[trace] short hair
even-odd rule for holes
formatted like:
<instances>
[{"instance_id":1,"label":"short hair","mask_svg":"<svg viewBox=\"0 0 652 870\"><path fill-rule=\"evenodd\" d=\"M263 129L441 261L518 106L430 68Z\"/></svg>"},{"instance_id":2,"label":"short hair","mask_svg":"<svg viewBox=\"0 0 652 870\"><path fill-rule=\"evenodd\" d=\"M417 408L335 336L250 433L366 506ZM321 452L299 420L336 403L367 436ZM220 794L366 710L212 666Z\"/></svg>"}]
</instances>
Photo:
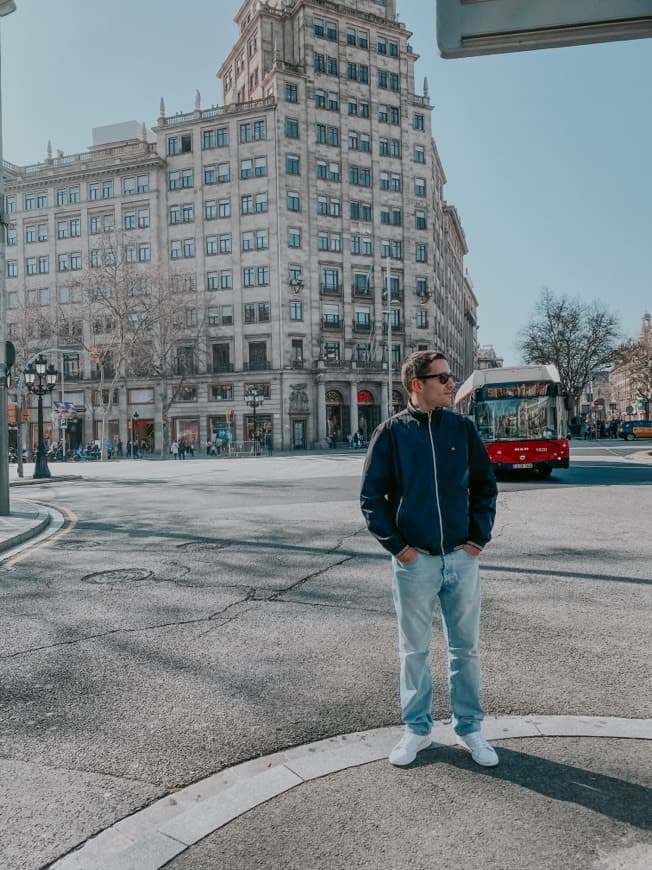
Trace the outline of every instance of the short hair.
<instances>
[{"instance_id":1,"label":"short hair","mask_svg":"<svg viewBox=\"0 0 652 870\"><path fill-rule=\"evenodd\" d=\"M433 361L446 358L445 354L437 351L417 351L409 354L405 359L402 366L401 377L403 385L409 395L412 391L412 381L428 374L430 365Z\"/></svg>"}]
</instances>

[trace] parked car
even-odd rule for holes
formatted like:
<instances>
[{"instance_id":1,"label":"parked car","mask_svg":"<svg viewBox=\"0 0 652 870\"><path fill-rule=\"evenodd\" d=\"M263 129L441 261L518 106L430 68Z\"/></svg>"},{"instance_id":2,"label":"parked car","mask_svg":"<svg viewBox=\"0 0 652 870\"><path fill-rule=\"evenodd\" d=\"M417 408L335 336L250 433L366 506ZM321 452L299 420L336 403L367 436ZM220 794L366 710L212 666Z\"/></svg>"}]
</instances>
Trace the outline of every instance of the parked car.
<instances>
[{"instance_id":1,"label":"parked car","mask_svg":"<svg viewBox=\"0 0 652 870\"><path fill-rule=\"evenodd\" d=\"M633 421L627 421L623 422L619 433L622 438L629 441L641 438L652 438L652 420L635 420Z\"/></svg>"}]
</instances>

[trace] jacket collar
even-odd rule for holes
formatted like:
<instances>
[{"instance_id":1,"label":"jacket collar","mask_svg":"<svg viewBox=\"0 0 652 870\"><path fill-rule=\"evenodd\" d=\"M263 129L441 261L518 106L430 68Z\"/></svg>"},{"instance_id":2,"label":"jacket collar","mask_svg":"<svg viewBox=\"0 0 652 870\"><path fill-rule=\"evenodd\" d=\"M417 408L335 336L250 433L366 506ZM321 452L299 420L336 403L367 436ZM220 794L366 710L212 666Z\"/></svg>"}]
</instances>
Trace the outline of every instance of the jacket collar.
<instances>
[{"instance_id":1,"label":"jacket collar","mask_svg":"<svg viewBox=\"0 0 652 870\"><path fill-rule=\"evenodd\" d=\"M411 400L408 400L407 406L407 410L410 415L417 420L421 422L425 422L428 418L428 412L423 411L417 408L412 404ZM441 413L444 408L437 408L432 411L432 414L438 417Z\"/></svg>"}]
</instances>

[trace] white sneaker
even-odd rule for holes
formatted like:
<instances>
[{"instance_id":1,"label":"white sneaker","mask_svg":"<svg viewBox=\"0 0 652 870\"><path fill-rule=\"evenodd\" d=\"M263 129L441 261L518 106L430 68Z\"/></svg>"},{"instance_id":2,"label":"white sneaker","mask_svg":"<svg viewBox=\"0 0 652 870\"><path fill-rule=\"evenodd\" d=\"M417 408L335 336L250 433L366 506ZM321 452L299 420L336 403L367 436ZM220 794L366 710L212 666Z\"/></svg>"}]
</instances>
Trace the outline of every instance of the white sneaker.
<instances>
[{"instance_id":1,"label":"white sneaker","mask_svg":"<svg viewBox=\"0 0 652 870\"><path fill-rule=\"evenodd\" d=\"M479 731L464 735L458 735L458 742L470 750L472 759L479 765L489 767L498 765L499 761L497 754L491 745L485 739Z\"/></svg>"},{"instance_id":2,"label":"white sneaker","mask_svg":"<svg viewBox=\"0 0 652 870\"><path fill-rule=\"evenodd\" d=\"M418 735L406 730L401 738L389 755L389 760L393 765L400 766L404 766L408 765L414 761L418 752L429 747L432 742L431 733L424 735Z\"/></svg>"}]
</instances>

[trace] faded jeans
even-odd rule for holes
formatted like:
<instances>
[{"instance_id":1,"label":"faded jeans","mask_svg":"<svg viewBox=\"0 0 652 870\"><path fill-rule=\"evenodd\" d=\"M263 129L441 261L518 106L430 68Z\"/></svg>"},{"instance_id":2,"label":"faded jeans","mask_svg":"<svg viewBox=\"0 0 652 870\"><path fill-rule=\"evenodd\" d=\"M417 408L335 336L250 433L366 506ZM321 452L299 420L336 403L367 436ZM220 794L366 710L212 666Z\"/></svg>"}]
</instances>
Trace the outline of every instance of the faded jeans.
<instances>
[{"instance_id":1,"label":"faded jeans","mask_svg":"<svg viewBox=\"0 0 652 870\"><path fill-rule=\"evenodd\" d=\"M478 653L480 598L479 560L460 549L443 556L432 556L420 552L415 561L404 565L392 556L393 574L393 597L398 620L400 664L400 698L403 721L408 731L420 735L428 734L433 726L432 711L433 686L430 665L430 644L435 607L439 600L444 633L448 646L448 678L454 730L459 736L479 731L484 714L479 699L480 671Z\"/></svg>"}]
</instances>

